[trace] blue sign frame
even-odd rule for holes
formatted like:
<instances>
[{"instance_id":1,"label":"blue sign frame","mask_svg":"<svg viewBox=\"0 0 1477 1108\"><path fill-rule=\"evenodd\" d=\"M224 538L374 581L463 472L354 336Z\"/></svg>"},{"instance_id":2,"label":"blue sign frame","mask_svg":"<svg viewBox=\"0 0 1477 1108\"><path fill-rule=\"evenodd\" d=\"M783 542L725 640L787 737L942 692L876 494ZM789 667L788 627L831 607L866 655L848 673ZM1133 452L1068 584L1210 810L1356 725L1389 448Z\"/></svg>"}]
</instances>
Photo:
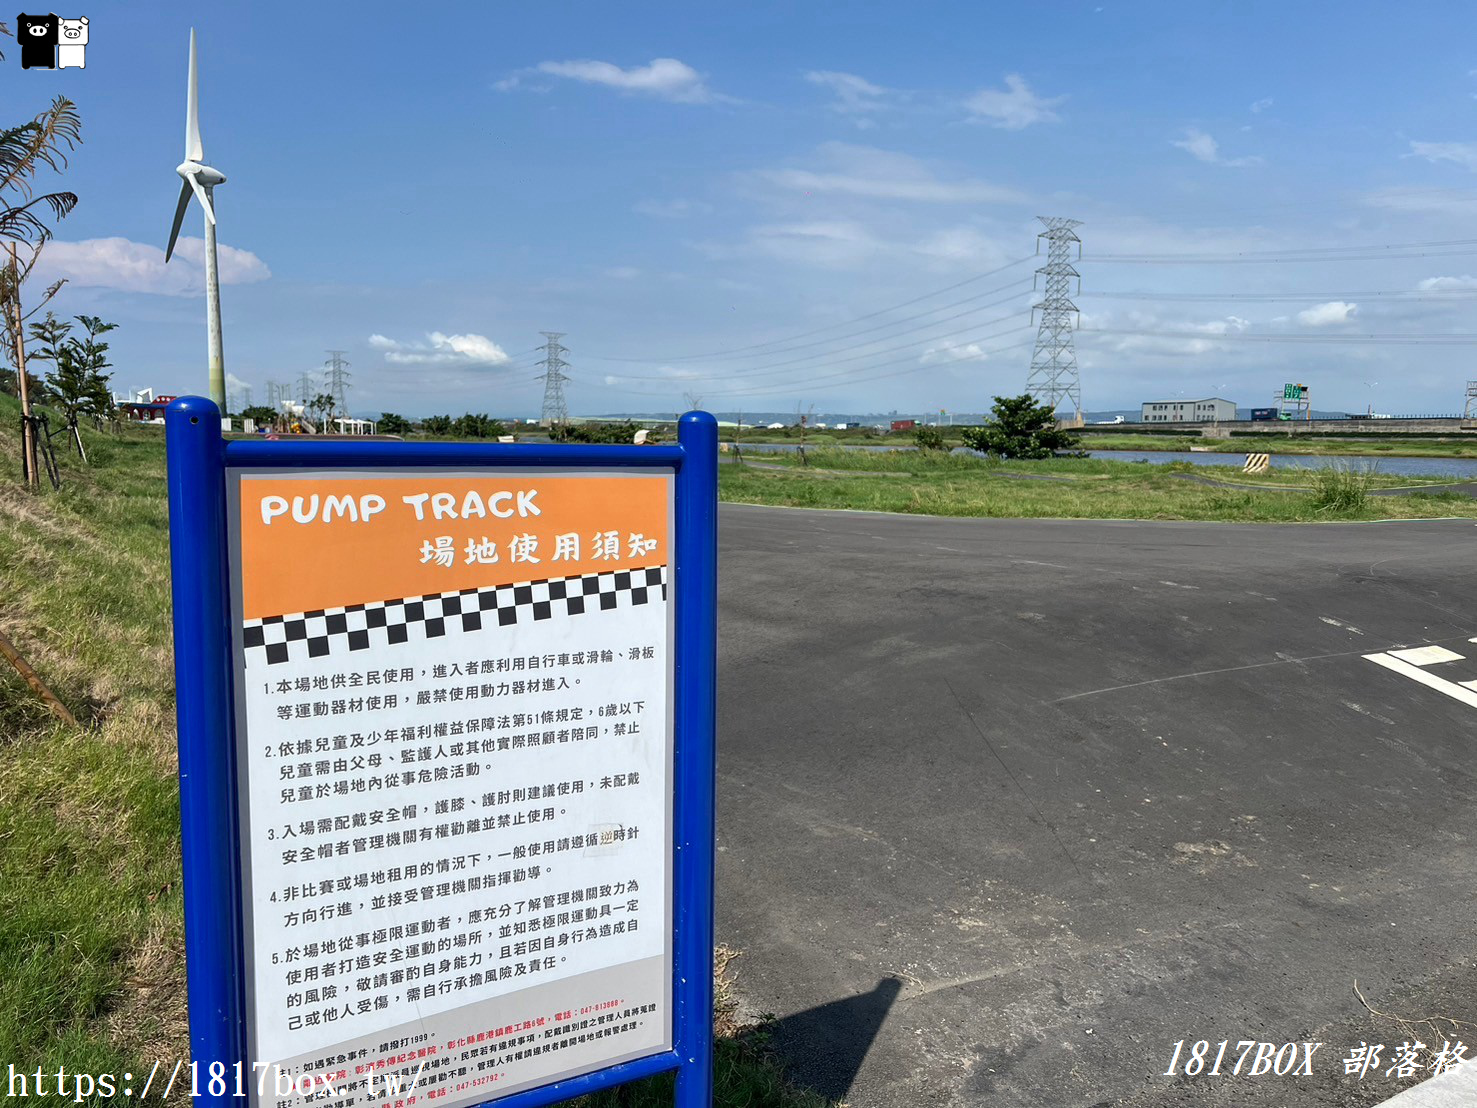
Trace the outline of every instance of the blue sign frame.
<instances>
[{"instance_id":1,"label":"blue sign frame","mask_svg":"<svg viewBox=\"0 0 1477 1108\"><path fill-rule=\"evenodd\" d=\"M673 911L673 1049L487 1102L502 1108L536 1108L655 1074L676 1071L676 1108L710 1108L713 1088L712 959L714 929L717 534L717 424L712 414L695 410L680 417L677 444L638 447L547 444L415 443L301 439L271 441L223 438L219 408L208 399L189 396L173 400L165 413L173 596L186 952L191 1050L198 1067L201 1100L224 1105L256 1078L246 1051L246 1014L232 653L228 588L227 467L282 468L431 467L491 467L670 468L675 474L674 586L675 636ZM224 1093L210 1093L209 1074L223 1073Z\"/></svg>"}]
</instances>

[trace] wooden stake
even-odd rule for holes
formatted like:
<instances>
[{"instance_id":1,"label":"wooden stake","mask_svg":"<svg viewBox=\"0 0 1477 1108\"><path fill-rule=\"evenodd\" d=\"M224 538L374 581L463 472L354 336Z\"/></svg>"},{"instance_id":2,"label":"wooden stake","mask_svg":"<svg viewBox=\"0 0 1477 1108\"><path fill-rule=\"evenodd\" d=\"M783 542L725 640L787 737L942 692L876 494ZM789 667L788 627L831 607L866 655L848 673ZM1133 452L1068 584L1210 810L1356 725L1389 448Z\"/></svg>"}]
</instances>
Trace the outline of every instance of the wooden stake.
<instances>
[{"instance_id":1,"label":"wooden stake","mask_svg":"<svg viewBox=\"0 0 1477 1108\"><path fill-rule=\"evenodd\" d=\"M9 249L11 268L11 299L10 308L14 324L19 397L22 411L22 448L23 476L27 486L36 487L39 483L35 435L29 396L25 360L24 321L21 308L19 283L20 275L16 246L11 242Z\"/></svg>"},{"instance_id":2,"label":"wooden stake","mask_svg":"<svg viewBox=\"0 0 1477 1108\"><path fill-rule=\"evenodd\" d=\"M47 705L52 713L74 727L80 728L78 721L45 684L19 653L8 638L0 631L0 654L6 658Z\"/></svg>"}]
</instances>

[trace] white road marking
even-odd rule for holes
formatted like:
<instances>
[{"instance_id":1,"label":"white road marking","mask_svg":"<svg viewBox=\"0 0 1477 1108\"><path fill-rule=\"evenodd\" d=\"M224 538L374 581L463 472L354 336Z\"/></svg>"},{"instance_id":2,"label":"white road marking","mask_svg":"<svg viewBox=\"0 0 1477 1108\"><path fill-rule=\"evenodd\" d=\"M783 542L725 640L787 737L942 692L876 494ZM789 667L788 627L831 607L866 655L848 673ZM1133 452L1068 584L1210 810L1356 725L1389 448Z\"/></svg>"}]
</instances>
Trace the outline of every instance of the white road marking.
<instances>
[{"instance_id":1,"label":"white road marking","mask_svg":"<svg viewBox=\"0 0 1477 1108\"><path fill-rule=\"evenodd\" d=\"M1320 620L1325 623L1351 632L1360 635L1364 635L1363 631L1357 628L1330 617L1324 616L1319 616Z\"/></svg>"},{"instance_id":2,"label":"white road marking","mask_svg":"<svg viewBox=\"0 0 1477 1108\"><path fill-rule=\"evenodd\" d=\"M1464 703L1477 709L1477 691L1465 687L1461 684L1435 676L1420 667L1400 659L1392 653L1370 654L1363 656L1368 660Z\"/></svg>"},{"instance_id":3,"label":"white road marking","mask_svg":"<svg viewBox=\"0 0 1477 1108\"><path fill-rule=\"evenodd\" d=\"M1199 590L1199 586L1187 585L1178 583L1171 581L1163 580L1158 583L1171 587L1189 590Z\"/></svg>"},{"instance_id":4,"label":"white road marking","mask_svg":"<svg viewBox=\"0 0 1477 1108\"><path fill-rule=\"evenodd\" d=\"M1433 646L1388 651L1390 657L1417 666L1425 666L1454 661L1463 660L1463 656L1440 646Z\"/></svg>"}]
</instances>

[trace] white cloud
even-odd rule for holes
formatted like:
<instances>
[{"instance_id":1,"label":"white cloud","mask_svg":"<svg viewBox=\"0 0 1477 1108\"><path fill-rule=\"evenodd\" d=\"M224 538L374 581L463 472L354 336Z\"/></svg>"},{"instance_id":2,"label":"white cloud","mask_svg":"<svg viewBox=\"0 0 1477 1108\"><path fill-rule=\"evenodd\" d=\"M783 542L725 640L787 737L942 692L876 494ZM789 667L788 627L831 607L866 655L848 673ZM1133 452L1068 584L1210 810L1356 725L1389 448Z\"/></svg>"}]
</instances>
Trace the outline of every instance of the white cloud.
<instances>
[{"instance_id":1,"label":"white cloud","mask_svg":"<svg viewBox=\"0 0 1477 1108\"><path fill-rule=\"evenodd\" d=\"M1469 189L1416 189L1397 187L1391 187L1372 191L1362 196L1360 201L1369 206L1404 212L1441 214L1465 220L1471 218L1476 210L1473 205L1477 198L1477 193Z\"/></svg>"},{"instance_id":2,"label":"white cloud","mask_svg":"<svg viewBox=\"0 0 1477 1108\"><path fill-rule=\"evenodd\" d=\"M628 266L617 266L608 268L604 271L606 276L616 280L631 280L639 276L642 272L639 268Z\"/></svg>"},{"instance_id":3,"label":"white cloud","mask_svg":"<svg viewBox=\"0 0 1477 1108\"><path fill-rule=\"evenodd\" d=\"M778 169L756 171L759 179L786 190L809 193L834 193L871 199L900 200L933 203L1023 203L1027 198L1014 190L972 178L941 179L922 161L910 156L870 147L829 141L818 148L819 169Z\"/></svg>"},{"instance_id":4,"label":"white cloud","mask_svg":"<svg viewBox=\"0 0 1477 1108\"><path fill-rule=\"evenodd\" d=\"M834 71L809 71L804 74L804 79L812 84L831 90L834 99L829 106L831 110L854 118L859 127L870 126L870 121L866 117L886 107L892 91L853 74Z\"/></svg>"},{"instance_id":5,"label":"white cloud","mask_svg":"<svg viewBox=\"0 0 1477 1108\"><path fill-rule=\"evenodd\" d=\"M490 339L478 334L450 335L437 331L427 333L425 342L417 343L402 342L377 333L368 336L369 345L384 352L385 360L390 363L405 365L440 365L495 366L508 362L509 358L505 351Z\"/></svg>"},{"instance_id":6,"label":"white cloud","mask_svg":"<svg viewBox=\"0 0 1477 1108\"><path fill-rule=\"evenodd\" d=\"M1255 156L1236 158L1225 158L1220 155L1218 142L1210 135L1195 128L1185 128L1185 138L1178 140L1171 140L1171 145L1184 150L1202 162L1230 167L1241 167L1261 164L1262 158Z\"/></svg>"},{"instance_id":7,"label":"white cloud","mask_svg":"<svg viewBox=\"0 0 1477 1108\"><path fill-rule=\"evenodd\" d=\"M1241 344L1218 341L1222 336L1243 333L1252 325L1250 320L1234 316L1201 321L1163 318L1154 313L1135 311L1122 314L1110 312L1096 313L1084 311L1081 315L1081 335L1085 356L1097 351L1160 357L1193 357L1210 354L1224 358ZM1160 333L1132 334L1102 333L1115 331L1139 331Z\"/></svg>"},{"instance_id":8,"label":"white cloud","mask_svg":"<svg viewBox=\"0 0 1477 1108\"><path fill-rule=\"evenodd\" d=\"M928 258L983 268L992 268L1005 263L1009 255L1002 247L1000 242L972 226L957 226L936 231L924 237L913 249Z\"/></svg>"},{"instance_id":9,"label":"white cloud","mask_svg":"<svg viewBox=\"0 0 1477 1108\"><path fill-rule=\"evenodd\" d=\"M1424 158L1433 164L1444 161L1452 162L1472 171L1477 171L1477 143L1443 142L1428 142L1410 141L1410 156Z\"/></svg>"},{"instance_id":10,"label":"white cloud","mask_svg":"<svg viewBox=\"0 0 1477 1108\"><path fill-rule=\"evenodd\" d=\"M661 365L656 368L656 374L650 374L649 370L643 368L641 375L628 377L617 374L606 374L603 378L603 383L608 386L639 384L649 388L650 377L659 375L674 382L681 382L695 380L710 380L712 375L711 371L692 367L678 368L667 365Z\"/></svg>"},{"instance_id":11,"label":"white cloud","mask_svg":"<svg viewBox=\"0 0 1477 1108\"><path fill-rule=\"evenodd\" d=\"M1477 288L1477 277L1469 275L1460 276L1443 276L1424 279L1418 283L1418 290L1425 291L1460 290Z\"/></svg>"},{"instance_id":12,"label":"white cloud","mask_svg":"<svg viewBox=\"0 0 1477 1108\"><path fill-rule=\"evenodd\" d=\"M857 222L834 220L762 225L750 230L750 245L759 252L785 261L830 268L845 268L874 258L883 247L882 243Z\"/></svg>"},{"instance_id":13,"label":"white cloud","mask_svg":"<svg viewBox=\"0 0 1477 1108\"><path fill-rule=\"evenodd\" d=\"M497 83L495 87L505 90L521 87L525 75L534 73L605 86L622 92L651 96L669 101L687 103L705 103L716 99L701 74L680 60L669 58L657 58L647 65L624 68L609 62L589 59L541 62L530 70L521 71Z\"/></svg>"},{"instance_id":14,"label":"white cloud","mask_svg":"<svg viewBox=\"0 0 1477 1108\"><path fill-rule=\"evenodd\" d=\"M173 259L166 265L162 248L117 237L70 241L53 240L44 247L36 272L38 281L46 282L63 279L77 286L115 289L122 291L178 296L203 295L205 244L201 238L183 237L177 241ZM219 243L217 250L219 281L224 285L250 284L268 279L272 275L264 262L253 253Z\"/></svg>"},{"instance_id":15,"label":"white cloud","mask_svg":"<svg viewBox=\"0 0 1477 1108\"><path fill-rule=\"evenodd\" d=\"M982 117L994 126L1012 130L1019 130L1036 123L1047 122L1058 122L1060 118L1052 109L1063 102L1067 97L1043 98L1034 93L1019 74L1008 74L1005 78L1006 90L982 89L965 101L965 108L977 117Z\"/></svg>"},{"instance_id":16,"label":"white cloud","mask_svg":"<svg viewBox=\"0 0 1477 1108\"><path fill-rule=\"evenodd\" d=\"M920 357L920 364L927 364L965 362L982 362L988 360L989 354L977 343L957 343L944 341L928 348Z\"/></svg>"},{"instance_id":17,"label":"white cloud","mask_svg":"<svg viewBox=\"0 0 1477 1108\"><path fill-rule=\"evenodd\" d=\"M649 200L638 202L633 210L640 214L661 218L678 219L709 213L713 210L712 205L705 202L678 198L666 201Z\"/></svg>"},{"instance_id":18,"label":"white cloud","mask_svg":"<svg viewBox=\"0 0 1477 1108\"><path fill-rule=\"evenodd\" d=\"M1358 310L1357 304L1340 301L1330 301L1299 312L1296 317L1299 323L1308 326L1327 326L1351 321Z\"/></svg>"},{"instance_id":19,"label":"white cloud","mask_svg":"<svg viewBox=\"0 0 1477 1108\"><path fill-rule=\"evenodd\" d=\"M1253 113L1260 113L1273 106L1274 102L1273 98L1269 97L1257 100L1249 106L1249 110Z\"/></svg>"}]
</instances>

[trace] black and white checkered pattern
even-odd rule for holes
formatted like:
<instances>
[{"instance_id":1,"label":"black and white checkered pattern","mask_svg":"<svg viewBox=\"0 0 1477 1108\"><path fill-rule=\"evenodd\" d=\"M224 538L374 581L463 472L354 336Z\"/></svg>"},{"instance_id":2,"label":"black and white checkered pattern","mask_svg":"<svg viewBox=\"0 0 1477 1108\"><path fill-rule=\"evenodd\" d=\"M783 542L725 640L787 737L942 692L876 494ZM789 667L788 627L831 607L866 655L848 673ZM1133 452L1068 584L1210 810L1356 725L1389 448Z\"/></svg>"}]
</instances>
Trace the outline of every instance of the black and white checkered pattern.
<instances>
[{"instance_id":1,"label":"black and white checkered pattern","mask_svg":"<svg viewBox=\"0 0 1477 1108\"><path fill-rule=\"evenodd\" d=\"M570 616L667 599L667 567L662 566L473 589L245 621L243 633L247 665L275 664L367 649L376 642L393 644L442 637L450 633L550 619L556 614Z\"/></svg>"}]
</instances>

